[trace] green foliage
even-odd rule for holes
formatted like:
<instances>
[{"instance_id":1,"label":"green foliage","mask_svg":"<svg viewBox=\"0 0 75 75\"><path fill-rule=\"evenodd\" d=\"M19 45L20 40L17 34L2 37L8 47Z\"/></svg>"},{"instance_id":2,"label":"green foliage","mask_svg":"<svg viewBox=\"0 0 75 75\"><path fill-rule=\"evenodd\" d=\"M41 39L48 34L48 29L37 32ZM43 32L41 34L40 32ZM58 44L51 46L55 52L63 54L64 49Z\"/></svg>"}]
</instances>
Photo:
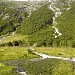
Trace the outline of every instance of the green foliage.
<instances>
[{"instance_id":1,"label":"green foliage","mask_svg":"<svg viewBox=\"0 0 75 75\"><path fill-rule=\"evenodd\" d=\"M50 28L46 30L46 29L43 30L34 34L30 35L29 38L30 45L33 45L36 41L37 45L38 46L53 46L53 42L54 38L53 34L54 32L52 28Z\"/></svg>"},{"instance_id":2,"label":"green foliage","mask_svg":"<svg viewBox=\"0 0 75 75\"><path fill-rule=\"evenodd\" d=\"M31 16L28 18L26 18L21 27L18 28L17 33L26 34L32 34L41 30L42 29L43 29L48 26L52 24L52 18L54 15L52 11L50 9L49 11L48 5L49 4L45 5L44 5L38 9L36 11L32 12Z\"/></svg>"},{"instance_id":3,"label":"green foliage","mask_svg":"<svg viewBox=\"0 0 75 75\"><path fill-rule=\"evenodd\" d=\"M15 31L18 26L20 26L23 20L23 16L24 18L25 19L28 15L28 14L25 10L22 12L15 6L16 4L11 2L7 2L5 5L5 2L1 2L0 5L0 35L4 35L8 33L10 34L11 32Z\"/></svg>"},{"instance_id":4,"label":"green foliage","mask_svg":"<svg viewBox=\"0 0 75 75\"><path fill-rule=\"evenodd\" d=\"M14 67L5 65L6 64L0 63L0 75L16 75L18 74L14 71L13 70Z\"/></svg>"},{"instance_id":5,"label":"green foliage","mask_svg":"<svg viewBox=\"0 0 75 75\"><path fill-rule=\"evenodd\" d=\"M60 29L59 30L62 34L63 35L59 38L60 40L60 45L72 47L74 47L75 33L75 9L74 11L75 7L75 2L73 3L72 4L70 10L65 11L61 16L57 18L58 25L56 26Z\"/></svg>"},{"instance_id":6,"label":"green foliage","mask_svg":"<svg viewBox=\"0 0 75 75\"><path fill-rule=\"evenodd\" d=\"M39 29L39 32L29 35L30 46L31 45L35 43L39 44L36 46L47 46L45 47L49 46L53 47L51 46L56 47L75 47L75 40L74 42L75 38L75 34L74 36L75 32L75 18L74 20L75 16L75 9L74 11L75 7L75 2L71 4L71 9L69 10L64 11L62 15L61 16L57 18L57 23L58 23L57 27L60 33L61 31L62 35L57 38L54 38L53 33L54 35L54 29L53 31L52 26L53 25L49 26L46 25L43 30L42 27L40 31Z\"/></svg>"},{"instance_id":7,"label":"green foliage","mask_svg":"<svg viewBox=\"0 0 75 75\"><path fill-rule=\"evenodd\" d=\"M16 34L13 36L11 36L4 39L0 42L0 47L7 46L23 46L24 47L29 46L28 37L27 35L20 35ZM1 36L1 38L2 38L2 37Z\"/></svg>"},{"instance_id":8,"label":"green foliage","mask_svg":"<svg viewBox=\"0 0 75 75\"><path fill-rule=\"evenodd\" d=\"M54 59L42 59L44 60L33 61L29 61L23 64L20 64L18 65L22 67L27 71L27 75L74 75L74 71L72 63L68 62L69 61L65 61Z\"/></svg>"},{"instance_id":9,"label":"green foliage","mask_svg":"<svg viewBox=\"0 0 75 75\"><path fill-rule=\"evenodd\" d=\"M12 43L10 42L8 42L8 46L12 46Z\"/></svg>"},{"instance_id":10,"label":"green foliage","mask_svg":"<svg viewBox=\"0 0 75 75\"><path fill-rule=\"evenodd\" d=\"M0 47L9 46L22 46L23 47L28 46L28 42L27 42L24 40L16 40L18 41L14 41L10 42L10 41L6 43L2 43L1 42Z\"/></svg>"},{"instance_id":11,"label":"green foliage","mask_svg":"<svg viewBox=\"0 0 75 75\"><path fill-rule=\"evenodd\" d=\"M71 45L74 49L75 47L75 41L72 41L72 45Z\"/></svg>"},{"instance_id":12,"label":"green foliage","mask_svg":"<svg viewBox=\"0 0 75 75\"><path fill-rule=\"evenodd\" d=\"M17 41L13 41L13 45L15 46L19 46L19 43Z\"/></svg>"}]
</instances>

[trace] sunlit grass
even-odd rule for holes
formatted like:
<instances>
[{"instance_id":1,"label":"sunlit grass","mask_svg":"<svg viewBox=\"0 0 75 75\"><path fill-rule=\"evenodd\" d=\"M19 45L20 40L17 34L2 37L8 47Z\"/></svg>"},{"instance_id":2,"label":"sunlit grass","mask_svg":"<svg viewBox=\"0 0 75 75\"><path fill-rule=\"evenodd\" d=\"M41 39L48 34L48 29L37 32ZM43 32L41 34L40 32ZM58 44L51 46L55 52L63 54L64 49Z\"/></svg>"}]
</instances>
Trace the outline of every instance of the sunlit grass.
<instances>
[{"instance_id":1,"label":"sunlit grass","mask_svg":"<svg viewBox=\"0 0 75 75\"><path fill-rule=\"evenodd\" d=\"M13 68L13 66L8 66L2 63L0 63L0 75L18 75L14 72L16 71L13 71L14 66Z\"/></svg>"},{"instance_id":2,"label":"sunlit grass","mask_svg":"<svg viewBox=\"0 0 75 75\"><path fill-rule=\"evenodd\" d=\"M50 55L56 56L69 57L75 57L75 48L66 48L62 47L64 48L54 47L39 47L35 49L37 50L35 51L43 53Z\"/></svg>"},{"instance_id":3,"label":"sunlit grass","mask_svg":"<svg viewBox=\"0 0 75 75\"><path fill-rule=\"evenodd\" d=\"M38 56L36 55L35 55L28 53L27 49L28 51L28 48L22 47L0 47L0 60L12 60L21 59L25 59L36 58Z\"/></svg>"},{"instance_id":4,"label":"sunlit grass","mask_svg":"<svg viewBox=\"0 0 75 75\"><path fill-rule=\"evenodd\" d=\"M23 35L15 34L15 35L8 37L2 40L2 42L0 42L1 43L6 43L10 41L10 42L19 40L23 40L28 41L28 36L27 35Z\"/></svg>"}]
</instances>

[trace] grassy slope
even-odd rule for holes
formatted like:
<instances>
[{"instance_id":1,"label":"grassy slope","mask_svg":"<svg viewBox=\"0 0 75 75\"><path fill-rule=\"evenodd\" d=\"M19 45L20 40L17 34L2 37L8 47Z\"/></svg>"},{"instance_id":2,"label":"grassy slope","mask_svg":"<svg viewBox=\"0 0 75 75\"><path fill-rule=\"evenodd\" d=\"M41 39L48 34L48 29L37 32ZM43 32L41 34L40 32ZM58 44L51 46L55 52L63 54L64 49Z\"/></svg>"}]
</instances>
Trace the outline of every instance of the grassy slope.
<instances>
[{"instance_id":1,"label":"grassy slope","mask_svg":"<svg viewBox=\"0 0 75 75\"><path fill-rule=\"evenodd\" d=\"M1 67L0 71L0 75L18 75L15 73L16 72L11 70L15 67L11 66L8 66L2 63L0 63L0 69Z\"/></svg>"},{"instance_id":2,"label":"grassy slope","mask_svg":"<svg viewBox=\"0 0 75 75\"><path fill-rule=\"evenodd\" d=\"M36 33L29 36L29 40L31 45L34 45L32 44L37 43L37 46L52 46L52 42L54 38L53 39L54 36L53 35L54 31L51 27L50 25L50 29L48 26L48 28L44 28L44 29Z\"/></svg>"},{"instance_id":3,"label":"grassy slope","mask_svg":"<svg viewBox=\"0 0 75 75\"><path fill-rule=\"evenodd\" d=\"M8 44L11 42L12 45L11 46L14 46L14 43L15 41L18 42L19 45L16 46L29 46L28 35L14 34L16 35L10 35L10 37L7 37L3 39L0 43L0 47L1 46L5 45L3 46L9 46Z\"/></svg>"},{"instance_id":4,"label":"grassy slope","mask_svg":"<svg viewBox=\"0 0 75 75\"><path fill-rule=\"evenodd\" d=\"M71 9L64 12L61 16L57 18L58 25L56 26L60 29L59 30L62 34L62 36L60 38L62 46L63 45L65 45L72 46L70 45L75 46L75 9L74 11L75 7L75 1L73 4L72 2Z\"/></svg>"},{"instance_id":5,"label":"grassy slope","mask_svg":"<svg viewBox=\"0 0 75 75\"><path fill-rule=\"evenodd\" d=\"M30 36L29 37L30 45L33 45L35 42L38 43L39 46L40 44L40 41L44 41L47 40L47 42L50 43L52 42L49 42L48 41L51 41L52 37L53 39L53 35L54 31L53 33L54 30L52 28L52 18L54 15L54 14L50 9L49 11L48 5L45 5L41 7L32 13L30 17L28 18L23 22L22 26L19 27L17 31L17 33L25 34L29 34ZM44 42L41 42L42 43Z\"/></svg>"},{"instance_id":6,"label":"grassy slope","mask_svg":"<svg viewBox=\"0 0 75 75\"><path fill-rule=\"evenodd\" d=\"M20 40L24 40L28 41L28 36L26 35L20 35L16 34L14 35L13 35L2 40L2 42L0 42L1 43L6 43L10 41L10 42Z\"/></svg>"}]
</instances>

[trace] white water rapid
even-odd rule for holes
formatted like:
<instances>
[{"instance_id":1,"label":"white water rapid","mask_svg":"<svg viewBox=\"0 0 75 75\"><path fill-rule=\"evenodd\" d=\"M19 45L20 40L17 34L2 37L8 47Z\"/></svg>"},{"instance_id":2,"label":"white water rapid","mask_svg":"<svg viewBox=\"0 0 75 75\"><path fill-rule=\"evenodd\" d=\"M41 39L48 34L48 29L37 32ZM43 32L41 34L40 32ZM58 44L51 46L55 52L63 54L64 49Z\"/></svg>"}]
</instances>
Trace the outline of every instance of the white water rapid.
<instances>
[{"instance_id":1,"label":"white water rapid","mask_svg":"<svg viewBox=\"0 0 75 75\"><path fill-rule=\"evenodd\" d=\"M57 37L62 35L63 34L59 32L58 28L56 28L57 22L56 21L56 17L60 16L62 13L59 8L55 7L54 4L54 2L57 0L50 1L52 0L49 0L51 4L49 8L50 9L54 12L55 16L51 19L53 19L53 25L55 26L51 27L55 29L55 31L53 35L54 35L56 39ZM56 34L57 34L57 35L56 36Z\"/></svg>"}]
</instances>

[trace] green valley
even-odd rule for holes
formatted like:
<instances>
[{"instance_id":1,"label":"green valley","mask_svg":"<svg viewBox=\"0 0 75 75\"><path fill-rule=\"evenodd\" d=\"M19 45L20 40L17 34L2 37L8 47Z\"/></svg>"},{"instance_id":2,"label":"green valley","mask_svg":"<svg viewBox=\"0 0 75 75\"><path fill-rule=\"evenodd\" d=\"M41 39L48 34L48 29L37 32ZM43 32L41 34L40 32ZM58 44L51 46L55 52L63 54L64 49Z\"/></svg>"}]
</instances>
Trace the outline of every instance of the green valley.
<instances>
[{"instance_id":1,"label":"green valley","mask_svg":"<svg viewBox=\"0 0 75 75\"><path fill-rule=\"evenodd\" d=\"M20 1L8 0L0 0L0 75L75 75L75 0L39 0L41 1L35 0Z\"/></svg>"}]
</instances>

